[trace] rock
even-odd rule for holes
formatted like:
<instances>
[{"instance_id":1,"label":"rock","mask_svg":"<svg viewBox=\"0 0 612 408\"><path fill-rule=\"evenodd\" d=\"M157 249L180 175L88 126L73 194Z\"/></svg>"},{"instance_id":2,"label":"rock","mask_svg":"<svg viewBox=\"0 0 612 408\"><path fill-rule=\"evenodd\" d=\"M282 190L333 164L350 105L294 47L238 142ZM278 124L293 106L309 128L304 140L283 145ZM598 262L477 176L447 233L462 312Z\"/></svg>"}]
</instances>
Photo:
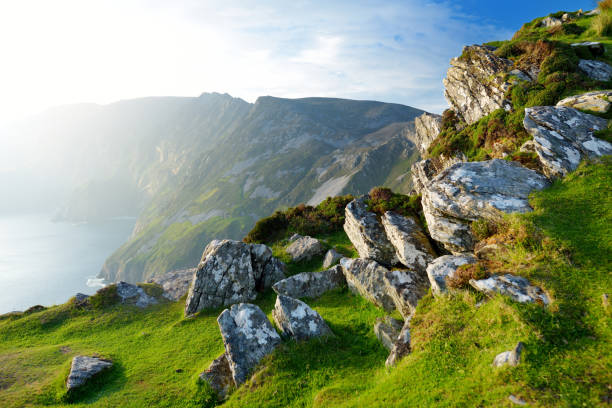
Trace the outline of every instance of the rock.
<instances>
[{"instance_id":1,"label":"rock","mask_svg":"<svg viewBox=\"0 0 612 408\"><path fill-rule=\"evenodd\" d=\"M530 191L539 190L549 185L548 180L539 173L523 167L516 163L498 159L488 161L457 163L442 172L431 181L422 192L422 205L431 237L442 244L451 252L458 254L471 251L475 243L470 228L470 223L482 218L495 221L500 220L504 213L518 212L522 213L532 211L527 199Z\"/></svg>"},{"instance_id":2,"label":"rock","mask_svg":"<svg viewBox=\"0 0 612 408\"><path fill-rule=\"evenodd\" d=\"M277 282L272 287L277 294L296 298L315 298L321 296L323 293L341 286L346 285L346 281L341 267L337 265L323 272L303 272Z\"/></svg>"},{"instance_id":3,"label":"rock","mask_svg":"<svg viewBox=\"0 0 612 408\"><path fill-rule=\"evenodd\" d=\"M416 194L422 194L423 187L427 184L438 174L445 169L456 163L467 161L467 157L461 152L454 156L448 157L443 155L435 158L431 158L419 161L411 166L411 173L413 184L413 188Z\"/></svg>"},{"instance_id":4,"label":"rock","mask_svg":"<svg viewBox=\"0 0 612 408\"><path fill-rule=\"evenodd\" d=\"M540 22L540 26L544 27L549 28L560 26L564 23L560 19L550 16L549 16L545 18Z\"/></svg>"},{"instance_id":5,"label":"rock","mask_svg":"<svg viewBox=\"0 0 612 408\"><path fill-rule=\"evenodd\" d=\"M391 270L384 273L384 279L387 294L392 298L396 308L405 319L409 319L414 313L418 302L427 292L430 286L425 274L407 270Z\"/></svg>"},{"instance_id":6,"label":"rock","mask_svg":"<svg viewBox=\"0 0 612 408\"><path fill-rule=\"evenodd\" d=\"M447 72L447 76L444 80L445 96L449 104L456 114L470 124L500 108L511 110L511 103L506 99L505 94L510 85L504 78L504 74L512 68L512 62L496 56L489 47L474 45L464 47L462 56L451 60L451 66Z\"/></svg>"},{"instance_id":7,"label":"rock","mask_svg":"<svg viewBox=\"0 0 612 408\"><path fill-rule=\"evenodd\" d=\"M569 13L564 13L562 16L561 21L564 23L570 21L571 17Z\"/></svg>"},{"instance_id":8,"label":"rock","mask_svg":"<svg viewBox=\"0 0 612 408\"><path fill-rule=\"evenodd\" d=\"M517 77L520 80L526 81L530 82L534 80L534 79L524 72L518 69L514 69L509 72L509 75Z\"/></svg>"},{"instance_id":9,"label":"rock","mask_svg":"<svg viewBox=\"0 0 612 408\"><path fill-rule=\"evenodd\" d=\"M339 262L339 261L343 256L334 249L330 249L326 254L324 258L323 264L323 268L327 269Z\"/></svg>"},{"instance_id":10,"label":"rock","mask_svg":"<svg viewBox=\"0 0 612 408\"><path fill-rule=\"evenodd\" d=\"M374 260L342 258L340 263L349 288L354 293L362 296L373 303L389 312L396 309L394 300L388 293L384 275L390 271Z\"/></svg>"},{"instance_id":11,"label":"rock","mask_svg":"<svg viewBox=\"0 0 612 408\"><path fill-rule=\"evenodd\" d=\"M378 339L383 345L387 350L391 351L398 337L404 323L391 317L387 316L384 318L378 318L374 326L374 331Z\"/></svg>"},{"instance_id":12,"label":"rock","mask_svg":"<svg viewBox=\"0 0 612 408\"><path fill-rule=\"evenodd\" d=\"M261 359L272 352L280 344L281 339L264 313L258 306L244 303L232 305L231 309L225 309L220 315L217 320L225 346L226 354L234 382L238 386L242 384Z\"/></svg>"},{"instance_id":13,"label":"rock","mask_svg":"<svg viewBox=\"0 0 612 408\"><path fill-rule=\"evenodd\" d=\"M285 278L286 270L285 264L273 256L271 249L265 245L261 244L250 244L251 260L254 276L256 290L262 292L270 287L275 283Z\"/></svg>"},{"instance_id":14,"label":"rock","mask_svg":"<svg viewBox=\"0 0 612 408\"><path fill-rule=\"evenodd\" d=\"M541 303L547 306L550 302L549 298L541 288L530 285L529 281L525 278L509 274L504 275L494 275L486 279L477 280L471 279L469 283L476 289L490 296L497 294L505 295L520 303Z\"/></svg>"},{"instance_id":15,"label":"rock","mask_svg":"<svg viewBox=\"0 0 612 408\"><path fill-rule=\"evenodd\" d=\"M160 276L153 277L149 282L156 283L164 289L163 296L167 299L173 301L177 301L185 295L189 291L189 287L198 268L190 268L187 269L172 271Z\"/></svg>"},{"instance_id":16,"label":"rock","mask_svg":"<svg viewBox=\"0 0 612 408\"><path fill-rule=\"evenodd\" d=\"M154 304L158 303L154 297L147 295L143 289L135 285L128 283L122 281L116 284L118 297L119 296L121 303L126 304L132 304L138 307L143 308L147 307Z\"/></svg>"},{"instance_id":17,"label":"rock","mask_svg":"<svg viewBox=\"0 0 612 408\"><path fill-rule=\"evenodd\" d=\"M289 238L289 242L293 242L298 239L302 237L300 234L294 233L296 234L294 234Z\"/></svg>"},{"instance_id":18,"label":"rock","mask_svg":"<svg viewBox=\"0 0 612 408\"><path fill-rule=\"evenodd\" d=\"M112 366L112 362L97 357L81 356L75 356L72 361L69 375L67 379L66 386L69 391L75 388L77 388L85 384L91 377Z\"/></svg>"},{"instance_id":19,"label":"rock","mask_svg":"<svg viewBox=\"0 0 612 408\"><path fill-rule=\"evenodd\" d=\"M350 202L346 207L344 229L348 237L355 247L360 257L361 258L374 260L384 265L390 266L396 264L398 260L395 254L395 249L392 244L388 240L383 227L374 213L367 211L367 207L365 201L367 197L361 197Z\"/></svg>"},{"instance_id":20,"label":"rock","mask_svg":"<svg viewBox=\"0 0 612 408\"><path fill-rule=\"evenodd\" d=\"M506 365L513 366L517 366L520 362L522 351L524 347L524 343L519 342L513 350L503 352L497 355L493 361L492 365L496 367L500 367Z\"/></svg>"},{"instance_id":21,"label":"rock","mask_svg":"<svg viewBox=\"0 0 612 408\"><path fill-rule=\"evenodd\" d=\"M397 257L401 263L410 269L424 276L427 264L432 261L436 254L429 241L418 222L412 218L403 216L391 211L387 211L382 218L382 224L389 240L395 249Z\"/></svg>"},{"instance_id":22,"label":"rock","mask_svg":"<svg viewBox=\"0 0 612 408\"><path fill-rule=\"evenodd\" d=\"M441 130L442 118L440 115L433 114L425 112L414 120L416 138L414 143L422 156L426 155L431 142L436 139Z\"/></svg>"},{"instance_id":23,"label":"rock","mask_svg":"<svg viewBox=\"0 0 612 408\"><path fill-rule=\"evenodd\" d=\"M438 296L447 292L446 281L446 277L452 278L458 267L462 265L475 263L476 259L472 256L468 255L462 256L445 255L435 259L427 268L427 273L434 296Z\"/></svg>"},{"instance_id":24,"label":"rock","mask_svg":"<svg viewBox=\"0 0 612 408\"><path fill-rule=\"evenodd\" d=\"M89 297L91 296L81 293L77 293L74 298L74 304L78 306L85 306L89 301Z\"/></svg>"},{"instance_id":25,"label":"rock","mask_svg":"<svg viewBox=\"0 0 612 408\"><path fill-rule=\"evenodd\" d=\"M508 398L511 402L517 405L525 406L527 404L526 400L520 397L514 396L516 395L511 394Z\"/></svg>"},{"instance_id":26,"label":"rock","mask_svg":"<svg viewBox=\"0 0 612 408\"><path fill-rule=\"evenodd\" d=\"M585 13L585 16L590 16L599 15L601 12L602 11L598 8L597 8Z\"/></svg>"},{"instance_id":27,"label":"rock","mask_svg":"<svg viewBox=\"0 0 612 408\"><path fill-rule=\"evenodd\" d=\"M609 81L612 76L612 67L608 64L600 61L592 60L588 60L580 59L578 65L581 70L588 76L592 79L599 81Z\"/></svg>"},{"instance_id":28,"label":"rock","mask_svg":"<svg viewBox=\"0 0 612 408\"><path fill-rule=\"evenodd\" d=\"M331 330L321 316L304 302L287 296L278 295L273 312L273 317L276 324L281 330L283 334L298 341L305 340L316 337L327 336L333 335Z\"/></svg>"},{"instance_id":29,"label":"rock","mask_svg":"<svg viewBox=\"0 0 612 408\"><path fill-rule=\"evenodd\" d=\"M202 372L199 377L202 381L206 382L210 385L212 389L216 391L217 395L220 400L224 400L231 388L236 386L235 385L229 363L225 352L212 362L206 371Z\"/></svg>"},{"instance_id":30,"label":"rock","mask_svg":"<svg viewBox=\"0 0 612 408\"><path fill-rule=\"evenodd\" d=\"M409 325L410 321L406 320L397 338L385 363L387 367L395 366L400 360L411 352L410 341L410 329Z\"/></svg>"},{"instance_id":31,"label":"rock","mask_svg":"<svg viewBox=\"0 0 612 408\"><path fill-rule=\"evenodd\" d=\"M292 257L293 261L298 262L311 259L323 253L324 249L320 242L316 239L308 236L303 236L305 237L300 237L293 241L291 245L286 248L286 253Z\"/></svg>"},{"instance_id":32,"label":"rock","mask_svg":"<svg viewBox=\"0 0 612 408\"><path fill-rule=\"evenodd\" d=\"M581 110L585 110L602 113L607 113L612 105L610 101L612 98L612 93L611 89L606 91L596 91L568 97L558 102L556 106L564 106Z\"/></svg>"},{"instance_id":33,"label":"rock","mask_svg":"<svg viewBox=\"0 0 612 408\"><path fill-rule=\"evenodd\" d=\"M598 42L583 42L579 43L575 43L570 45L573 47L587 47L591 53L595 56L601 56L605 54L605 48L602 43Z\"/></svg>"},{"instance_id":34,"label":"rock","mask_svg":"<svg viewBox=\"0 0 612 408\"><path fill-rule=\"evenodd\" d=\"M534 146L544 172L548 177L562 177L576 169L582 159L599 157L603 155L612 154L612 144L595 137L594 131L606 128L608 122L602 118L580 112L575 109L562 106L557 107L547 106L525 108L524 127L533 136Z\"/></svg>"}]
</instances>

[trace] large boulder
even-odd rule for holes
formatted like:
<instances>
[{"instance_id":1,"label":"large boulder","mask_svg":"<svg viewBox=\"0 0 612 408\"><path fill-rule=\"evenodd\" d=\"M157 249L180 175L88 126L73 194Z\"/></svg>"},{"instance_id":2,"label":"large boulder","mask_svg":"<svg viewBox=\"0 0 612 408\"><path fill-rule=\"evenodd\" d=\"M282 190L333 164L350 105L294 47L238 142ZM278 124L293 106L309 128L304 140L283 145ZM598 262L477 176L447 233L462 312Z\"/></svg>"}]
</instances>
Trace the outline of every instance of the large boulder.
<instances>
[{"instance_id":1,"label":"large boulder","mask_svg":"<svg viewBox=\"0 0 612 408\"><path fill-rule=\"evenodd\" d=\"M167 300L177 301L186 294L189 290L190 285L193 280L193 277L198 268L187 268L189 269L178 270L169 272L160 276L153 277L149 282L159 284L163 289L163 295Z\"/></svg>"},{"instance_id":2,"label":"large boulder","mask_svg":"<svg viewBox=\"0 0 612 408\"><path fill-rule=\"evenodd\" d=\"M396 264L398 260L395 253L395 249L389 240L388 240L383 227L374 213L368 211L367 206L365 201L368 197L361 197L350 202L346 207L344 229L348 237L354 246L361 258L374 260L384 265L390 266Z\"/></svg>"},{"instance_id":3,"label":"large boulder","mask_svg":"<svg viewBox=\"0 0 612 408\"><path fill-rule=\"evenodd\" d=\"M220 241L214 240L205 249L201 261L195 274L190 288L185 307L185 314L190 315L204 309L230 305L256 299L256 290L264 290L285 277L285 265L273 257L270 249L264 245L258 244L246 244L238 241L226 240Z\"/></svg>"},{"instance_id":4,"label":"large boulder","mask_svg":"<svg viewBox=\"0 0 612 408\"><path fill-rule=\"evenodd\" d=\"M391 351L399 335L403 325L403 322L387 316L384 318L378 318L374 326L374 331L378 339L383 345L387 350Z\"/></svg>"},{"instance_id":5,"label":"large boulder","mask_svg":"<svg viewBox=\"0 0 612 408\"><path fill-rule=\"evenodd\" d=\"M232 387L236 387L232 376L232 372L225 352L223 354L213 361L208 368L208 369L201 373L199 379L209 384L213 390L217 393L218 398L221 400L225 399L225 398Z\"/></svg>"},{"instance_id":6,"label":"large boulder","mask_svg":"<svg viewBox=\"0 0 612 408\"><path fill-rule=\"evenodd\" d=\"M460 256L446 255L435 259L427 268L427 273L434 296L438 296L447 292L446 281L447 277L452 278L459 266L467 264L475 263L476 259L470 255Z\"/></svg>"},{"instance_id":7,"label":"large boulder","mask_svg":"<svg viewBox=\"0 0 612 408\"><path fill-rule=\"evenodd\" d=\"M394 303L396 308L405 319L409 319L414 313L416 309L418 301L426 294L430 286L424 271L420 273L408 270L396 270L385 271L384 277L384 281L386 288L386 293L390 296Z\"/></svg>"},{"instance_id":8,"label":"large boulder","mask_svg":"<svg viewBox=\"0 0 612 408\"><path fill-rule=\"evenodd\" d=\"M271 353L281 343L281 339L264 313L257 305L241 303L232 305L231 309L225 309L220 315L217 320L225 346L226 354L234 382L238 386L245 382L251 372L264 357Z\"/></svg>"},{"instance_id":9,"label":"large boulder","mask_svg":"<svg viewBox=\"0 0 612 408\"><path fill-rule=\"evenodd\" d=\"M424 156L427 152L432 141L436 139L441 130L442 118L440 115L432 114L427 112L414 119L415 131L415 144L421 155Z\"/></svg>"},{"instance_id":10,"label":"large boulder","mask_svg":"<svg viewBox=\"0 0 612 408\"><path fill-rule=\"evenodd\" d=\"M109 368L114 364L110 361L95 357L83 356L75 356L72 361L69 375L67 379L66 386L69 391L75 388L77 388L83 385L91 378L102 371Z\"/></svg>"},{"instance_id":11,"label":"large boulder","mask_svg":"<svg viewBox=\"0 0 612 408\"><path fill-rule=\"evenodd\" d=\"M523 213L532 210L528 202L528 196L531 191L541 189L550 184L543 175L512 162L498 159L487 161L458 163L443 171L427 185L422 194L422 206L431 237L442 244L451 252L458 254L471 251L475 243L470 228L470 223L482 218L490 220L500 220L504 213L518 212Z\"/></svg>"},{"instance_id":12,"label":"large boulder","mask_svg":"<svg viewBox=\"0 0 612 408\"><path fill-rule=\"evenodd\" d=\"M140 308L144 308L151 305L159 303L155 298L146 294L144 290L140 287L132 284L121 281L117 283L116 287L117 291L117 294L120 299L121 303L134 305Z\"/></svg>"},{"instance_id":13,"label":"large boulder","mask_svg":"<svg viewBox=\"0 0 612 408\"><path fill-rule=\"evenodd\" d=\"M506 59L498 57L494 54L492 47L474 45L465 47L461 56L451 60L451 66L447 72L447 76L444 80L445 96L452 109L469 124L473 123L496 110L502 108L510 111L511 105L505 96L510 84L504 78L505 74L512 69L512 62Z\"/></svg>"},{"instance_id":14,"label":"large boulder","mask_svg":"<svg viewBox=\"0 0 612 408\"><path fill-rule=\"evenodd\" d=\"M471 279L469 283L474 288L490 296L497 294L505 295L520 303L538 303L547 305L551 302L548 296L541 288L531 285L529 281L525 278L509 274L503 275L494 275L486 279L477 280Z\"/></svg>"},{"instance_id":15,"label":"large boulder","mask_svg":"<svg viewBox=\"0 0 612 408\"><path fill-rule=\"evenodd\" d=\"M365 298L380 307L390 312L396 309L395 302L388 292L385 276L389 270L375 261L367 259L357 259L343 258L340 262L349 288L352 292Z\"/></svg>"},{"instance_id":16,"label":"large boulder","mask_svg":"<svg viewBox=\"0 0 612 408\"><path fill-rule=\"evenodd\" d=\"M320 242L316 239L309 236L305 236L295 239L286 249L286 253L290 255L293 261L298 262L312 259L313 257L321 255L324 251L324 249Z\"/></svg>"},{"instance_id":17,"label":"large boulder","mask_svg":"<svg viewBox=\"0 0 612 408\"><path fill-rule=\"evenodd\" d=\"M343 256L343 255L339 253L334 249L330 249L326 254L324 258L323 264L323 268L327 269L339 262L339 261Z\"/></svg>"},{"instance_id":18,"label":"large boulder","mask_svg":"<svg viewBox=\"0 0 612 408\"><path fill-rule=\"evenodd\" d=\"M286 296L278 295L273 312L273 317L276 324L285 336L293 338L298 341L305 340L316 337L327 336L333 335L332 331L320 315L305 303L299 300Z\"/></svg>"},{"instance_id":19,"label":"large boulder","mask_svg":"<svg viewBox=\"0 0 612 408\"><path fill-rule=\"evenodd\" d=\"M391 367L396 365L400 360L411 352L411 347L410 342L411 338L410 331L410 320L406 320L397 338L396 339L388 357L385 363L387 367Z\"/></svg>"},{"instance_id":20,"label":"large boulder","mask_svg":"<svg viewBox=\"0 0 612 408\"><path fill-rule=\"evenodd\" d=\"M341 267L338 265L321 272L306 272L300 273L279 281L272 286L273 290L278 294L295 298L315 298L320 296L324 293L335 288L346 285L346 281Z\"/></svg>"},{"instance_id":21,"label":"large boulder","mask_svg":"<svg viewBox=\"0 0 612 408\"><path fill-rule=\"evenodd\" d=\"M411 167L411 173L413 184L413 188L416 194L421 194L425 186L438 174L445 169L456 163L467 161L467 157L462 153L459 153L453 156L447 156L443 155L436 157L430 158L414 163Z\"/></svg>"},{"instance_id":22,"label":"large boulder","mask_svg":"<svg viewBox=\"0 0 612 408\"><path fill-rule=\"evenodd\" d=\"M563 99L557 103L557 106L564 106L581 110L603 113L607 113L612 105L611 101L612 97L612 90L607 90L603 91L594 91L568 97Z\"/></svg>"},{"instance_id":23,"label":"large boulder","mask_svg":"<svg viewBox=\"0 0 612 408\"><path fill-rule=\"evenodd\" d=\"M593 115L583 113L575 109L563 106L540 106L525 109L524 127L533 137L533 148L537 154L545 174L550 177L562 177L577 168L581 160L585 158L593 158L612 154L612 144L595 137L594 131L606 128L608 122L604 119Z\"/></svg>"},{"instance_id":24,"label":"large boulder","mask_svg":"<svg viewBox=\"0 0 612 408\"><path fill-rule=\"evenodd\" d=\"M581 59L578 66L584 73L592 79L599 81L609 81L612 77L612 66L606 63L600 61L594 60L589 60Z\"/></svg>"}]
</instances>

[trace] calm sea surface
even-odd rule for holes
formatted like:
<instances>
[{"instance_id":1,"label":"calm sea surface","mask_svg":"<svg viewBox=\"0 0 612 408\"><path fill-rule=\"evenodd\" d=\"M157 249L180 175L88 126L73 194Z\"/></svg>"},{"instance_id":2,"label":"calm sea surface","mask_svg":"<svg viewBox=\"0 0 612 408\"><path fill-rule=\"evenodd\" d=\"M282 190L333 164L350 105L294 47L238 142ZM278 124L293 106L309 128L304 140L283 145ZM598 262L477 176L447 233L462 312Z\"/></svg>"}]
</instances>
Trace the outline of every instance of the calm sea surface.
<instances>
[{"instance_id":1,"label":"calm sea surface","mask_svg":"<svg viewBox=\"0 0 612 408\"><path fill-rule=\"evenodd\" d=\"M120 219L94 223L73 224L50 222L50 215L28 215L6 216L0 215L0 314L16 310L24 310L33 305L41 304L46 306L63 303L78 292L92 294L101 286L100 280L95 279L106 258L128 238L136 219Z\"/></svg>"}]
</instances>

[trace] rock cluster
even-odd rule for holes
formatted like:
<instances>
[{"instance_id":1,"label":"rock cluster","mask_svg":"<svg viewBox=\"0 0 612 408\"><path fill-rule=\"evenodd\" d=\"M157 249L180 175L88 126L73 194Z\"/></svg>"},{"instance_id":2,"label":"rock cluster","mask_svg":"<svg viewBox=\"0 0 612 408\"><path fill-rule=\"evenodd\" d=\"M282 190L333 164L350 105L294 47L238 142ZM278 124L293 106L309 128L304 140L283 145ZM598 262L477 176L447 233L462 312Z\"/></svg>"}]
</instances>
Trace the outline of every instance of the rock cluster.
<instances>
[{"instance_id":1,"label":"rock cluster","mask_svg":"<svg viewBox=\"0 0 612 408\"><path fill-rule=\"evenodd\" d=\"M188 291L194 275L198 268L190 268L188 269L178 270L169 272L163 275L152 278L149 282L158 284L164 289L163 296L167 299L173 301L177 301L185 295Z\"/></svg>"},{"instance_id":2,"label":"rock cluster","mask_svg":"<svg viewBox=\"0 0 612 408\"><path fill-rule=\"evenodd\" d=\"M452 278L454 274L459 266L476 262L476 259L470 255L452 256L454 255L446 255L435 259L433 262L428 265L427 272L433 295L438 296L447 292L446 283L446 278Z\"/></svg>"},{"instance_id":3,"label":"rock cluster","mask_svg":"<svg viewBox=\"0 0 612 408\"><path fill-rule=\"evenodd\" d=\"M346 281L340 265L335 266L322 272L306 272L300 273L279 281L272 286L273 290L279 295L289 296L295 298L315 298L320 296L324 293L335 288L346 285Z\"/></svg>"},{"instance_id":4,"label":"rock cluster","mask_svg":"<svg viewBox=\"0 0 612 408\"><path fill-rule=\"evenodd\" d=\"M581 110L603 113L607 113L612 105L611 98L612 100L612 91L608 90L604 91L594 91L572 96L565 98L558 102L556 106L564 106Z\"/></svg>"},{"instance_id":5,"label":"rock cluster","mask_svg":"<svg viewBox=\"0 0 612 408\"><path fill-rule=\"evenodd\" d=\"M136 306L142 308L158 303L155 298L146 294L144 290L140 287L129 283L123 282L118 282L116 285L118 295L122 304L131 304Z\"/></svg>"},{"instance_id":6,"label":"rock cluster","mask_svg":"<svg viewBox=\"0 0 612 408\"><path fill-rule=\"evenodd\" d=\"M69 391L83 385L91 378L102 371L109 368L113 365L111 361L102 359L97 357L81 356L75 356L72 361L69 375L66 383L66 387Z\"/></svg>"},{"instance_id":7,"label":"rock cluster","mask_svg":"<svg viewBox=\"0 0 612 408\"><path fill-rule=\"evenodd\" d=\"M411 172L413 184L413 188L416 194L421 194L426 185L437 175L442 171L454 164L467 161L467 157L462 153L457 154L449 157L442 155L435 158L430 158L417 162L411 166Z\"/></svg>"}]
</instances>

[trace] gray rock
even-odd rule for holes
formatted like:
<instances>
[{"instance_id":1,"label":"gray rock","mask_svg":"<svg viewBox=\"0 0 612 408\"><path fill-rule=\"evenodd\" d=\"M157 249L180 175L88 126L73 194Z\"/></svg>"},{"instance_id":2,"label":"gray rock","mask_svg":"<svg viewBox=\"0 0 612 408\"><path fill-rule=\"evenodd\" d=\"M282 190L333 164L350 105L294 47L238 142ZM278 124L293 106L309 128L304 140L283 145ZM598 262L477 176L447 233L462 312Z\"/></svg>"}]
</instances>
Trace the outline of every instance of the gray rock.
<instances>
[{"instance_id":1,"label":"gray rock","mask_svg":"<svg viewBox=\"0 0 612 408\"><path fill-rule=\"evenodd\" d=\"M136 306L142 308L158 303L154 297L147 295L143 289L135 285L128 283L124 282L120 282L116 284L117 290L117 295L119 296L121 303L126 304L131 304Z\"/></svg>"},{"instance_id":2,"label":"gray rock","mask_svg":"<svg viewBox=\"0 0 612 408\"><path fill-rule=\"evenodd\" d=\"M497 367L501 367L505 365L516 366L520 363L522 351L524 347L524 343L518 342L514 349L507 351L501 353L496 356L492 364L493 366Z\"/></svg>"},{"instance_id":3,"label":"gray rock","mask_svg":"<svg viewBox=\"0 0 612 408\"><path fill-rule=\"evenodd\" d=\"M82 293L77 293L74 298L74 303L78 306L83 306L87 304L90 296Z\"/></svg>"},{"instance_id":4,"label":"gray rock","mask_svg":"<svg viewBox=\"0 0 612 408\"><path fill-rule=\"evenodd\" d=\"M416 138L415 139L415 144L421 155L424 156L427 152L432 141L436 139L441 130L442 116L425 112L414 120Z\"/></svg>"},{"instance_id":5,"label":"gray rock","mask_svg":"<svg viewBox=\"0 0 612 408\"><path fill-rule=\"evenodd\" d=\"M346 285L346 281L341 267L337 265L329 269L321 272L303 272L277 282L272 287L277 294L296 298L315 298L320 296L324 293L335 288Z\"/></svg>"},{"instance_id":6,"label":"gray rock","mask_svg":"<svg viewBox=\"0 0 612 408\"><path fill-rule=\"evenodd\" d=\"M550 177L562 177L577 168L581 160L585 158L595 158L603 155L612 154L612 144L595 137L594 131L604 129L607 125L607 121L602 118L580 112L575 109L563 106L554 107L550 106L539 106L525 109L524 127L533 137L534 147L545 174Z\"/></svg>"},{"instance_id":7,"label":"gray rock","mask_svg":"<svg viewBox=\"0 0 612 408\"><path fill-rule=\"evenodd\" d=\"M498 294L505 295L520 303L541 303L545 305L549 304L550 300L546 293L541 288L530 285L529 281L525 278L509 274L503 275L494 275L486 279L477 280L471 279L470 283L474 288L491 296Z\"/></svg>"},{"instance_id":8,"label":"gray rock","mask_svg":"<svg viewBox=\"0 0 612 408\"><path fill-rule=\"evenodd\" d=\"M387 316L384 318L378 318L374 326L374 331L378 339L383 345L387 350L391 351L399 335L403 325L403 322Z\"/></svg>"},{"instance_id":9,"label":"gray rock","mask_svg":"<svg viewBox=\"0 0 612 408\"><path fill-rule=\"evenodd\" d=\"M612 105L611 101L612 99L612 90L607 90L603 91L594 91L568 97L558 102L556 106L565 106L581 110L585 110L602 113L607 113Z\"/></svg>"},{"instance_id":10,"label":"gray rock","mask_svg":"<svg viewBox=\"0 0 612 408\"><path fill-rule=\"evenodd\" d=\"M564 23L560 19L550 16L548 16L541 21L540 25L543 27L550 28L560 26Z\"/></svg>"},{"instance_id":11,"label":"gray rock","mask_svg":"<svg viewBox=\"0 0 612 408\"><path fill-rule=\"evenodd\" d=\"M462 265L475 263L476 259L472 256L468 255L462 256L445 255L435 259L427 268L427 273L432 290L432 294L435 296L439 296L447 292L446 281L446 277L452 278L458 267Z\"/></svg>"},{"instance_id":12,"label":"gray rock","mask_svg":"<svg viewBox=\"0 0 612 408\"><path fill-rule=\"evenodd\" d=\"M298 262L311 259L316 256L320 255L324 252L324 248L318 240L309 236L305 236L295 239L286 249L286 253L290 255L293 261Z\"/></svg>"},{"instance_id":13,"label":"gray rock","mask_svg":"<svg viewBox=\"0 0 612 408\"><path fill-rule=\"evenodd\" d=\"M323 264L323 268L327 269L339 262L339 261L343 256L343 255L339 253L334 249L330 249L326 254L324 258Z\"/></svg>"},{"instance_id":14,"label":"gray rock","mask_svg":"<svg viewBox=\"0 0 612 408\"><path fill-rule=\"evenodd\" d=\"M367 197L361 197L350 202L346 207L344 229L348 237L354 246L361 258L374 260L384 265L391 266L398 262L393 245L388 240L383 227L374 213L367 211L367 207L365 201Z\"/></svg>"},{"instance_id":15,"label":"gray rock","mask_svg":"<svg viewBox=\"0 0 612 408\"><path fill-rule=\"evenodd\" d=\"M331 330L321 316L304 302L287 296L278 295L273 312L273 317L276 324L285 336L293 338L298 341L307 340L315 337L328 336L333 335Z\"/></svg>"},{"instance_id":16,"label":"gray rock","mask_svg":"<svg viewBox=\"0 0 612 408\"><path fill-rule=\"evenodd\" d=\"M508 398L512 403L517 405L526 406L527 404L526 400L520 397L514 396L516 395L511 394Z\"/></svg>"},{"instance_id":17,"label":"gray rock","mask_svg":"<svg viewBox=\"0 0 612 408\"><path fill-rule=\"evenodd\" d=\"M531 211L528 201L528 196L531 191L541 189L549 185L548 179L536 172L523 167L516 163L498 159L487 161L458 163L445 170L437 176L426 186L422 193L422 205L431 237L442 244L451 252L458 254L471 251L475 243L470 228L470 223L479 219L500 220L504 213L518 212L522 213Z\"/></svg>"},{"instance_id":18,"label":"gray rock","mask_svg":"<svg viewBox=\"0 0 612 408\"><path fill-rule=\"evenodd\" d=\"M590 16L599 15L601 12L602 11L598 8L597 8L585 13L585 16Z\"/></svg>"},{"instance_id":19,"label":"gray rock","mask_svg":"<svg viewBox=\"0 0 612 408\"><path fill-rule=\"evenodd\" d=\"M418 302L427 292L430 286L429 282L424 273L419 273L408 270L391 270L384 273L384 280L386 288L386 293L390 296L394 303L396 308L405 319L409 319L414 313Z\"/></svg>"},{"instance_id":20,"label":"gray rock","mask_svg":"<svg viewBox=\"0 0 612 408\"><path fill-rule=\"evenodd\" d=\"M258 306L244 303L232 305L231 309L225 309L220 315L217 320L225 346L226 354L234 382L238 386L245 382L251 372L264 357L272 352L280 344L281 339L264 313Z\"/></svg>"},{"instance_id":21,"label":"gray rock","mask_svg":"<svg viewBox=\"0 0 612 408\"><path fill-rule=\"evenodd\" d=\"M391 367L396 365L400 360L411 352L410 339L411 341L410 330L410 320L406 320L403 327L398 336L385 363L387 367Z\"/></svg>"},{"instance_id":22,"label":"gray rock","mask_svg":"<svg viewBox=\"0 0 612 408\"><path fill-rule=\"evenodd\" d=\"M514 69L509 72L509 76L510 75L517 77L520 80L524 81L528 81L530 82L534 80L534 78L533 78L524 72L518 69Z\"/></svg>"},{"instance_id":23,"label":"gray rock","mask_svg":"<svg viewBox=\"0 0 612 408\"><path fill-rule=\"evenodd\" d=\"M389 270L373 260L342 258L340 263L349 288L352 292L361 296L378 306L390 312L396 309L394 300L388 293L385 277Z\"/></svg>"},{"instance_id":24,"label":"gray rock","mask_svg":"<svg viewBox=\"0 0 612 408\"><path fill-rule=\"evenodd\" d=\"M578 66L584 73L592 79L600 81L609 81L612 76L612 67L608 64L600 61L592 60L587 60L581 59Z\"/></svg>"},{"instance_id":25,"label":"gray rock","mask_svg":"<svg viewBox=\"0 0 612 408\"><path fill-rule=\"evenodd\" d=\"M296 234L294 234L289 238L289 242L293 242L298 239L302 237L300 234L294 233Z\"/></svg>"},{"instance_id":26,"label":"gray rock","mask_svg":"<svg viewBox=\"0 0 612 408\"><path fill-rule=\"evenodd\" d=\"M83 385L91 378L102 371L111 367L113 362L96 357L82 356L75 356L72 361L71 368L66 384L67 389L70 390L77 388Z\"/></svg>"},{"instance_id":27,"label":"gray rock","mask_svg":"<svg viewBox=\"0 0 612 408\"><path fill-rule=\"evenodd\" d=\"M156 283L164 289L163 296L167 299L173 301L177 301L185 295L189 291L189 287L198 268L190 268L187 269L172 271L160 276L153 277L149 282Z\"/></svg>"},{"instance_id":28,"label":"gray rock","mask_svg":"<svg viewBox=\"0 0 612 408\"><path fill-rule=\"evenodd\" d=\"M458 153L457 155L450 157L444 155L419 161L411 166L411 175L413 183L413 188L416 194L421 194L424 187L438 174L445 169L456 163L467 161L467 157L462 153Z\"/></svg>"},{"instance_id":29,"label":"gray rock","mask_svg":"<svg viewBox=\"0 0 612 408\"><path fill-rule=\"evenodd\" d=\"M580 43L575 43L570 45L573 47L584 47L588 48L591 53L596 56L601 56L605 54L605 48L602 43L598 42L582 42Z\"/></svg>"},{"instance_id":30,"label":"gray rock","mask_svg":"<svg viewBox=\"0 0 612 408\"><path fill-rule=\"evenodd\" d=\"M231 388L235 387L235 385L229 363L225 352L212 362L206 371L202 372L199 376L200 380L208 383L212 389L216 391L217 395L220 400L224 400Z\"/></svg>"}]
</instances>

